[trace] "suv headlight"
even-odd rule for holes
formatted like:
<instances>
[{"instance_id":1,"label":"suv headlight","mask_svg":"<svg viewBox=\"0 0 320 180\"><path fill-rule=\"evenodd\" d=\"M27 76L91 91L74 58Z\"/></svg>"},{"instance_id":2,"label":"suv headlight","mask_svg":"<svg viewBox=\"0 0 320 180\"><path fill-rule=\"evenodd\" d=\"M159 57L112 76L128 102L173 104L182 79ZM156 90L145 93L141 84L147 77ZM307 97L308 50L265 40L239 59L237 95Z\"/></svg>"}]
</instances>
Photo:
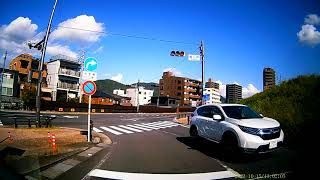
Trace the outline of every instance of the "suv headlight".
<instances>
[{"instance_id":1,"label":"suv headlight","mask_svg":"<svg viewBox=\"0 0 320 180\"><path fill-rule=\"evenodd\" d=\"M262 130L258 128L254 128L242 126L238 125L241 130L246 133L254 135L260 135L262 131Z\"/></svg>"}]
</instances>

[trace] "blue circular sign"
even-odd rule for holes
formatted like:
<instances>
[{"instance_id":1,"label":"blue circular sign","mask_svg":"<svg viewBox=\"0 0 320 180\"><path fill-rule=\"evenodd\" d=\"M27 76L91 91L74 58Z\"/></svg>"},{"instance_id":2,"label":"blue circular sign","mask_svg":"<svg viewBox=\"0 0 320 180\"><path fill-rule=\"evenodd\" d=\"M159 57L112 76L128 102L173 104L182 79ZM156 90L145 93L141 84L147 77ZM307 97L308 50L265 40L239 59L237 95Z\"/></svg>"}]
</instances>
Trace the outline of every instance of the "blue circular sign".
<instances>
[{"instance_id":1,"label":"blue circular sign","mask_svg":"<svg viewBox=\"0 0 320 180\"><path fill-rule=\"evenodd\" d=\"M93 95L96 91L96 84L92 81L87 81L85 82L84 83L82 89L85 94L89 95Z\"/></svg>"},{"instance_id":2,"label":"blue circular sign","mask_svg":"<svg viewBox=\"0 0 320 180\"><path fill-rule=\"evenodd\" d=\"M97 60L95 58L91 57L87 58L86 59L84 62L84 68L88 71L95 71L97 68Z\"/></svg>"}]
</instances>

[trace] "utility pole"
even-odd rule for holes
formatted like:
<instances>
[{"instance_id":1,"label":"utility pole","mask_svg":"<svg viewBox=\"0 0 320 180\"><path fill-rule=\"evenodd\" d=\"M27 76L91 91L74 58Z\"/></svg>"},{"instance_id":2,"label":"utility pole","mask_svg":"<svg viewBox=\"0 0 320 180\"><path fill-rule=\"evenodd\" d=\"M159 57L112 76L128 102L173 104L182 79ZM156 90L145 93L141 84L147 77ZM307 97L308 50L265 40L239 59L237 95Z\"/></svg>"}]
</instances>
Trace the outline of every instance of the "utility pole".
<instances>
[{"instance_id":1,"label":"utility pole","mask_svg":"<svg viewBox=\"0 0 320 180\"><path fill-rule=\"evenodd\" d=\"M2 109L2 89L3 79L3 75L5 68L5 64L7 55L7 51L5 51L4 60L2 70L0 76L0 109Z\"/></svg>"},{"instance_id":2,"label":"utility pole","mask_svg":"<svg viewBox=\"0 0 320 180\"><path fill-rule=\"evenodd\" d=\"M140 80L138 80L137 87L137 113L139 113L139 86Z\"/></svg>"},{"instance_id":3,"label":"utility pole","mask_svg":"<svg viewBox=\"0 0 320 180\"><path fill-rule=\"evenodd\" d=\"M160 86L157 88L159 89L158 92L157 105L158 108L159 106L159 102L160 90Z\"/></svg>"},{"instance_id":4,"label":"utility pole","mask_svg":"<svg viewBox=\"0 0 320 180\"><path fill-rule=\"evenodd\" d=\"M205 68L204 53L204 43L202 39L200 47L200 51L202 66L202 80L201 84L202 88L201 93L201 103L202 105L206 104L204 102L203 96L204 98L204 89L205 85L204 87L205 74L204 76Z\"/></svg>"},{"instance_id":5,"label":"utility pole","mask_svg":"<svg viewBox=\"0 0 320 180\"><path fill-rule=\"evenodd\" d=\"M39 73L38 80L37 88L36 105L36 112L38 124L39 127L41 127L40 117L41 97L41 91L42 73L43 66L46 50L46 48L50 31L51 29L51 25L53 17L57 3L58 0L55 0L55 2L51 14L48 25L45 38L44 37L44 42L43 47L41 52L41 56L40 63L38 67L38 75Z\"/></svg>"}]
</instances>

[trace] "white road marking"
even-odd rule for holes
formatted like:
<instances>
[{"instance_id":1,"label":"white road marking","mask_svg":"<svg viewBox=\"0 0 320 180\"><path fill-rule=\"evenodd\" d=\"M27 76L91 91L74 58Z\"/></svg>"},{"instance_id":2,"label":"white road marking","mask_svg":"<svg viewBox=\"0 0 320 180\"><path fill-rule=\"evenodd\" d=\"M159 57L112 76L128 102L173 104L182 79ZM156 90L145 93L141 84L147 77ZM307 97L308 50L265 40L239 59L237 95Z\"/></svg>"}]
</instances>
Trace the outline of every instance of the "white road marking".
<instances>
[{"instance_id":1,"label":"white road marking","mask_svg":"<svg viewBox=\"0 0 320 180\"><path fill-rule=\"evenodd\" d=\"M112 129L105 127L101 126L103 127L99 127L102 129L111 133L112 133L116 135L120 135L124 133L121 133Z\"/></svg>"},{"instance_id":2,"label":"white road marking","mask_svg":"<svg viewBox=\"0 0 320 180\"><path fill-rule=\"evenodd\" d=\"M63 116L63 117L71 119L76 118L78 118L78 116L72 116L66 115L68 116Z\"/></svg>"},{"instance_id":3,"label":"white road marking","mask_svg":"<svg viewBox=\"0 0 320 180\"><path fill-rule=\"evenodd\" d=\"M95 127L93 127L93 130L98 133L104 132L99 129Z\"/></svg>"},{"instance_id":4,"label":"white road marking","mask_svg":"<svg viewBox=\"0 0 320 180\"><path fill-rule=\"evenodd\" d=\"M118 126L132 131L139 132L144 132L142 131L137 129L131 128L133 127L129 127L122 125L120 125Z\"/></svg>"},{"instance_id":5,"label":"white road marking","mask_svg":"<svg viewBox=\"0 0 320 180\"><path fill-rule=\"evenodd\" d=\"M129 134L134 133L134 132L124 129L120 128L116 126L108 126L111 128L125 133Z\"/></svg>"},{"instance_id":6,"label":"white road marking","mask_svg":"<svg viewBox=\"0 0 320 180\"><path fill-rule=\"evenodd\" d=\"M150 124L143 124L143 126L146 126L148 128L159 129L166 128L174 126L175 126L177 125L165 124L160 124L158 125L154 124L148 125Z\"/></svg>"},{"instance_id":7,"label":"white road marking","mask_svg":"<svg viewBox=\"0 0 320 180\"><path fill-rule=\"evenodd\" d=\"M139 129L147 131L151 131L153 129L149 129L145 128L132 125L126 125L128 126Z\"/></svg>"},{"instance_id":8,"label":"white road marking","mask_svg":"<svg viewBox=\"0 0 320 180\"><path fill-rule=\"evenodd\" d=\"M180 124L179 125L186 128L190 128L190 125L186 125Z\"/></svg>"},{"instance_id":9,"label":"white road marking","mask_svg":"<svg viewBox=\"0 0 320 180\"><path fill-rule=\"evenodd\" d=\"M133 124L136 126L142 127L150 129L155 129L156 130L161 128L156 127L152 127L145 125L137 124Z\"/></svg>"},{"instance_id":10,"label":"white road marking","mask_svg":"<svg viewBox=\"0 0 320 180\"><path fill-rule=\"evenodd\" d=\"M179 125L171 122L162 122L160 123L146 124L142 124L145 125L146 125L154 127L166 128L167 127L177 126Z\"/></svg>"},{"instance_id":11,"label":"white road marking","mask_svg":"<svg viewBox=\"0 0 320 180\"><path fill-rule=\"evenodd\" d=\"M140 120L145 118L130 118L128 119L122 119L120 120L124 120L127 121L125 120L131 121L135 121Z\"/></svg>"},{"instance_id":12,"label":"white road marking","mask_svg":"<svg viewBox=\"0 0 320 180\"><path fill-rule=\"evenodd\" d=\"M203 173L183 174L155 174L137 173L133 173L121 172L111 171L99 169L94 169L88 173L89 176L96 177L112 179L116 179L135 180L145 180L149 179L156 180L164 180L162 179L169 180L184 180L205 179L218 179L231 178L236 177L236 175L229 171L223 171L215 172Z\"/></svg>"}]
</instances>

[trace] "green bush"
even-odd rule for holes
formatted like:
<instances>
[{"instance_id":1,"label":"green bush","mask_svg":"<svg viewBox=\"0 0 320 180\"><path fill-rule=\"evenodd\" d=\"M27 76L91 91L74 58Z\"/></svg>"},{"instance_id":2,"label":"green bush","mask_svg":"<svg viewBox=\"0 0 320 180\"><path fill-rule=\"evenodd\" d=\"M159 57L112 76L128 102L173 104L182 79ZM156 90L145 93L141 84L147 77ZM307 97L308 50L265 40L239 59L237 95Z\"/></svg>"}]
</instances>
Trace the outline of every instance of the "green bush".
<instances>
[{"instance_id":1,"label":"green bush","mask_svg":"<svg viewBox=\"0 0 320 180\"><path fill-rule=\"evenodd\" d=\"M240 103L248 105L265 116L273 118L279 121L283 130L285 133L285 144L291 147L294 147L307 136L311 136L316 130L317 117L316 113L319 109L320 99L319 100L320 90L320 75L307 75L305 76L299 76L296 78L283 82L279 85L273 88L257 94L247 99L243 99Z\"/></svg>"}]
</instances>

